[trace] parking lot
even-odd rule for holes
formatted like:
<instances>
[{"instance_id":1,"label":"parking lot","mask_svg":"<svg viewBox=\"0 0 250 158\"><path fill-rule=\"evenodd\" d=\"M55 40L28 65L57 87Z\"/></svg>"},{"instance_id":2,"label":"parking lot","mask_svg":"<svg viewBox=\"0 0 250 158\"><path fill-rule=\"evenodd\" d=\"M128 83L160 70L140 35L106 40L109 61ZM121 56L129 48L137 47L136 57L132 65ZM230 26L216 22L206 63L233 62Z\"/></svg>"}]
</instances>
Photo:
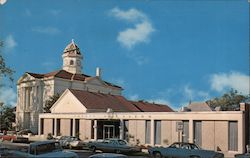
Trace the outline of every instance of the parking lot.
<instances>
[{"instance_id":1,"label":"parking lot","mask_svg":"<svg viewBox=\"0 0 250 158\"><path fill-rule=\"evenodd\" d=\"M3 142L1 142L0 147L5 147L12 150L19 150L25 147L26 145L27 147L27 144L17 143L13 143L5 141ZM89 156L95 154L90 151L86 149L84 150L76 150L66 149L64 150L71 151L77 153L80 158L88 158ZM148 154L143 152L139 153L136 153L132 155L130 154L127 156L130 158L149 158ZM97 153L99 152L98 150Z\"/></svg>"}]
</instances>

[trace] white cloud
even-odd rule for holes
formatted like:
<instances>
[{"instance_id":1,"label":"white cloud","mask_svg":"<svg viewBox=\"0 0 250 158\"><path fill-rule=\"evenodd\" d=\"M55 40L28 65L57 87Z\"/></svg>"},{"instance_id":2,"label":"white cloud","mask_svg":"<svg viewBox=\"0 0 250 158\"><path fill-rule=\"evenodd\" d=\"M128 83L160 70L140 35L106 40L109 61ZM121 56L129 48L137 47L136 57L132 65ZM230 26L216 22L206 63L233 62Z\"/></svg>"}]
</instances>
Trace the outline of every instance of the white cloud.
<instances>
[{"instance_id":1,"label":"white cloud","mask_svg":"<svg viewBox=\"0 0 250 158\"><path fill-rule=\"evenodd\" d=\"M248 95L250 92L250 77L247 75L237 72L232 72L228 73L219 73L211 75L210 81L211 83L211 89L216 91L219 92L224 92L232 88L245 95Z\"/></svg>"},{"instance_id":2,"label":"white cloud","mask_svg":"<svg viewBox=\"0 0 250 158\"><path fill-rule=\"evenodd\" d=\"M150 21L146 15L142 12L137 10L138 9L130 9L126 11L124 11L116 7L117 8L113 8L110 12L110 16L111 15L119 19L124 20L127 22L132 22L134 26L134 27L131 28L131 27L119 32L117 39L118 42L123 46L128 49L131 49L136 45L140 43L148 43L150 40L150 36L155 30L152 25Z\"/></svg>"},{"instance_id":3,"label":"white cloud","mask_svg":"<svg viewBox=\"0 0 250 158\"><path fill-rule=\"evenodd\" d=\"M2 5L6 3L8 1L6 0L0 0L0 4Z\"/></svg>"},{"instance_id":4,"label":"white cloud","mask_svg":"<svg viewBox=\"0 0 250 158\"><path fill-rule=\"evenodd\" d=\"M124 46L129 49L133 48L136 44L142 43L146 43L150 41L149 40L150 35L154 30L154 29L151 24L147 21L145 21L141 23L135 25L135 28L129 28L123 31L119 32L119 34L117 38L118 42L119 42Z\"/></svg>"},{"instance_id":5,"label":"white cloud","mask_svg":"<svg viewBox=\"0 0 250 158\"><path fill-rule=\"evenodd\" d=\"M125 84L125 80L121 78L113 78L109 80L111 81L110 82L115 84L124 88L126 83Z\"/></svg>"},{"instance_id":6,"label":"white cloud","mask_svg":"<svg viewBox=\"0 0 250 158\"><path fill-rule=\"evenodd\" d=\"M116 8L113 8L110 12L111 15L117 18L122 20L126 20L130 22L141 20L147 19L147 16L143 13L139 11L138 10L133 8L126 11L124 11L118 8L119 7L114 7Z\"/></svg>"},{"instance_id":7,"label":"white cloud","mask_svg":"<svg viewBox=\"0 0 250 158\"><path fill-rule=\"evenodd\" d=\"M203 91L194 89L189 86L190 85L185 85L183 89L183 94L185 99L186 97L186 100L191 101L189 100L194 101L204 101L208 100L210 96L208 92Z\"/></svg>"},{"instance_id":8,"label":"white cloud","mask_svg":"<svg viewBox=\"0 0 250 158\"><path fill-rule=\"evenodd\" d=\"M59 34L61 32L58 28L52 27L35 27L31 29L33 30L31 31L39 33L52 35Z\"/></svg>"},{"instance_id":9,"label":"white cloud","mask_svg":"<svg viewBox=\"0 0 250 158\"><path fill-rule=\"evenodd\" d=\"M5 40L5 47L8 49L12 49L16 47L17 45L17 43L12 35L8 35Z\"/></svg>"},{"instance_id":10,"label":"white cloud","mask_svg":"<svg viewBox=\"0 0 250 158\"><path fill-rule=\"evenodd\" d=\"M157 98L153 99L150 99L146 101L153 103L166 105L171 106L170 102L168 100L161 98Z\"/></svg>"},{"instance_id":11,"label":"white cloud","mask_svg":"<svg viewBox=\"0 0 250 158\"><path fill-rule=\"evenodd\" d=\"M2 102L6 104L6 105L10 105L15 106L16 104L16 97L17 97L16 93L13 89L4 87L1 87L0 90L0 102Z\"/></svg>"}]
</instances>

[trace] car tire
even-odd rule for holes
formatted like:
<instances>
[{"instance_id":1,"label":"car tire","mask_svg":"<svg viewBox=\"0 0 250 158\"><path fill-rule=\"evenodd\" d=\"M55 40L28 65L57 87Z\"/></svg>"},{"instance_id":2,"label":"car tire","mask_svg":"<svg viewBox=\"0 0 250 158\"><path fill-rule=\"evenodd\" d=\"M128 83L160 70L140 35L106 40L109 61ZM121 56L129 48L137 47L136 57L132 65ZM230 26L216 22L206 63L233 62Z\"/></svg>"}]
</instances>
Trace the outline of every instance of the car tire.
<instances>
[{"instance_id":1,"label":"car tire","mask_svg":"<svg viewBox=\"0 0 250 158\"><path fill-rule=\"evenodd\" d=\"M153 155L154 158L162 158L162 156L160 152L155 152Z\"/></svg>"},{"instance_id":2,"label":"car tire","mask_svg":"<svg viewBox=\"0 0 250 158\"><path fill-rule=\"evenodd\" d=\"M90 149L94 154L96 151L96 147L95 146L91 146Z\"/></svg>"}]
</instances>

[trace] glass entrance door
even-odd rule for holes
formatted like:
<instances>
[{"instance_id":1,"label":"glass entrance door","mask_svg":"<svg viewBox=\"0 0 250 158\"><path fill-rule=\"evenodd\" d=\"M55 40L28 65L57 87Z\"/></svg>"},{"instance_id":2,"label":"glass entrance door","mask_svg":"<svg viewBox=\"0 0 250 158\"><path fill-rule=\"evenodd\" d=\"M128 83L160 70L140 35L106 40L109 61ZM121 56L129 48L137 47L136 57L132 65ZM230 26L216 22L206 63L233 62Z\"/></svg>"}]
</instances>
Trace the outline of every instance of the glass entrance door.
<instances>
[{"instance_id":1,"label":"glass entrance door","mask_svg":"<svg viewBox=\"0 0 250 158\"><path fill-rule=\"evenodd\" d=\"M104 125L103 128L103 139L114 138L115 136L115 126L113 125Z\"/></svg>"}]
</instances>

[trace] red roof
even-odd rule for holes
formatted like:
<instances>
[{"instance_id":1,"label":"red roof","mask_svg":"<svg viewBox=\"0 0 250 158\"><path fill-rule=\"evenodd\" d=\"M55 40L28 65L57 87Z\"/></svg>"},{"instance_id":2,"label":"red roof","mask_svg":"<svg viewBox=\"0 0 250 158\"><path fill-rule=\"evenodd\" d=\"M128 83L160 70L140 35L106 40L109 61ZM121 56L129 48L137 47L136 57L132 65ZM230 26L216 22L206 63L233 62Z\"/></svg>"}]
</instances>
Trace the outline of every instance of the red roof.
<instances>
[{"instance_id":1,"label":"red roof","mask_svg":"<svg viewBox=\"0 0 250 158\"><path fill-rule=\"evenodd\" d=\"M44 74L40 74L27 72L26 73L36 78L40 79L50 77L55 77L69 80L73 80L84 81L88 79L93 78L93 77L83 74L75 74L68 72L64 70L60 70L56 71ZM122 87L112 84L108 82L104 81L108 86L119 88L123 88Z\"/></svg>"},{"instance_id":2,"label":"red roof","mask_svg":"<svg viewBox=\"0 0 250 158\"><path fill-rule=\"evenodd\" d=\"M167 106L166 105L162 105L144 102L140 102L130 101L124 98L123 96L98 93L86 91L69 89L72 93L88 110L105 111L109 108L110 108L114 111L119 112L173 112L173 110Z\"/></svg>"},{"instance_id":3,"label":"red roof","mask_svg":"<svg viewBox=\"0 0 250 158\"><path fill-rule=\"evenodd\" d=\"M144 112L174 112L169 106L160 104L156 104L143 101L139 101L137 102L133 101L129 101L132 103L139 109Z\"/></svg>"}]
</instances>

